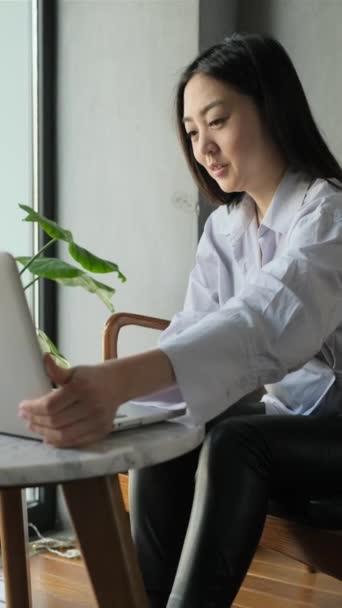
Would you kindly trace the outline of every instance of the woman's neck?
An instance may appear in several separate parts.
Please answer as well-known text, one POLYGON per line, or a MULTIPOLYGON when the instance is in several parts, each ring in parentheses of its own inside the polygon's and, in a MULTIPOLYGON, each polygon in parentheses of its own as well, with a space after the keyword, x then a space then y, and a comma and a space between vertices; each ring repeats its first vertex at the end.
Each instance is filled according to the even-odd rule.
POLYGON ((248 193, 255 202, 256 206, 258 224, 260 224, 272 201, 274 195, 288 168, 288 167, 283 161, 275 167, 273 166, 268 175, 262 174, 262 178, 249 189, 248 188, 248 193))

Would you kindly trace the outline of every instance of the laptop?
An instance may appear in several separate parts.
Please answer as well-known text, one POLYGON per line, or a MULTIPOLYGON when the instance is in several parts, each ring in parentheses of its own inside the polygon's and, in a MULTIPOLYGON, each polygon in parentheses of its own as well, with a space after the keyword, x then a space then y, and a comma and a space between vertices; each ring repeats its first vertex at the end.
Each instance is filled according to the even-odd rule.
MULTIPOLYGON (((6 252, 0 252, 0 281, 1 287, 0 310, 0 433, 8 434, 42 440, 41 436, 28 430, 24 421, 18 417, 18 405, 23 399, 37 398, 50 391, 52 387, 49 379, 46 373, 36 333, 19 274, 16 262, 12 255, 6 252)), ((113 422, 113 428, 114 432, 163 421, 176 416, 181 416, 186 410, 185 404, 170 409, 151 405, 129 402, 122 405, 118 410, 113 422)))

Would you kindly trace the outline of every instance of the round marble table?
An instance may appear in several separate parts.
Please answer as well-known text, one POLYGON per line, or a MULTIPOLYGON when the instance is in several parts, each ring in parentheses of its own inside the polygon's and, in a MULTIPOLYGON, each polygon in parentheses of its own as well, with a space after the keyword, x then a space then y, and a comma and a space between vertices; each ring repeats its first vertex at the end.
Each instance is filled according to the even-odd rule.
POLYGON ((7 608, 28 608, 32 607, 27 546, 27 531, 23 493, 24 488, 37 486, 41 484, 60 483, 62 488, 89 575, 93 585, 99 608, 111 608, 115 605, 121 608, 147 608, 147 602, 125 512, 117 473, 150 465, 174 458, 197 447, 203 440, 204 428, 192 426, 186 415, 169 421, 137 429, 113 434, 102 441, 77 450, 62 450, 49 447, 38 441, 0 435, 0 521, 7 608))

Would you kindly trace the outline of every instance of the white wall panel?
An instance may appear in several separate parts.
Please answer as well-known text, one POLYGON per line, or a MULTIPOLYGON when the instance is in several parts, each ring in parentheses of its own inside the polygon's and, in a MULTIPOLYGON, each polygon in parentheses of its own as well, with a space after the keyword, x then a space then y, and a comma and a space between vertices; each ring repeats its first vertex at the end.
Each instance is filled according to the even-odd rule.
MULTIPOLYGON (((168 318, 182 306, 189 271, 193 264, 197 240, 196 191, 182 157, 176 136, 173 117, 173 101, 175 85, 182 68, 198 53, 198 0, 81 1, 59 0, 58 173, 60 221, 72 230, 80 242, 100 255, 117 261, 129 280, 124 284, 114 280, 117 291, 114 302, 117 311, 126 310, 168 318)), ((101 358, 100 332, 108 313, 99 301, 78 289, 61 289, 59 300, 60 347, 73 362, 91 362, 101 358)), ((154 344, 141 338, 141 348, 154 344)))

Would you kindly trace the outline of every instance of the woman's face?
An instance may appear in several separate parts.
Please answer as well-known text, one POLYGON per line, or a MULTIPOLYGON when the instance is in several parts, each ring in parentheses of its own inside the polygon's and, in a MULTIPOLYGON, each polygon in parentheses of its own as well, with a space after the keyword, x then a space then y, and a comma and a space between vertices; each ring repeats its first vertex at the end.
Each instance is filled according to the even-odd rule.
POLYGON ((274 157, 275 149, 263 125, 258 111, 253 101, 250 97, 241 94, 232 87, 209 76, 200 73, 193 76, 186 86, 184 92, 184 126, 190 140, 195 158, 199 164, 203 166, 224 192, 236 192, 240 191, 253 192, 260 184, 260 179, 267 165, 269 173, 269 165, 274 157))

